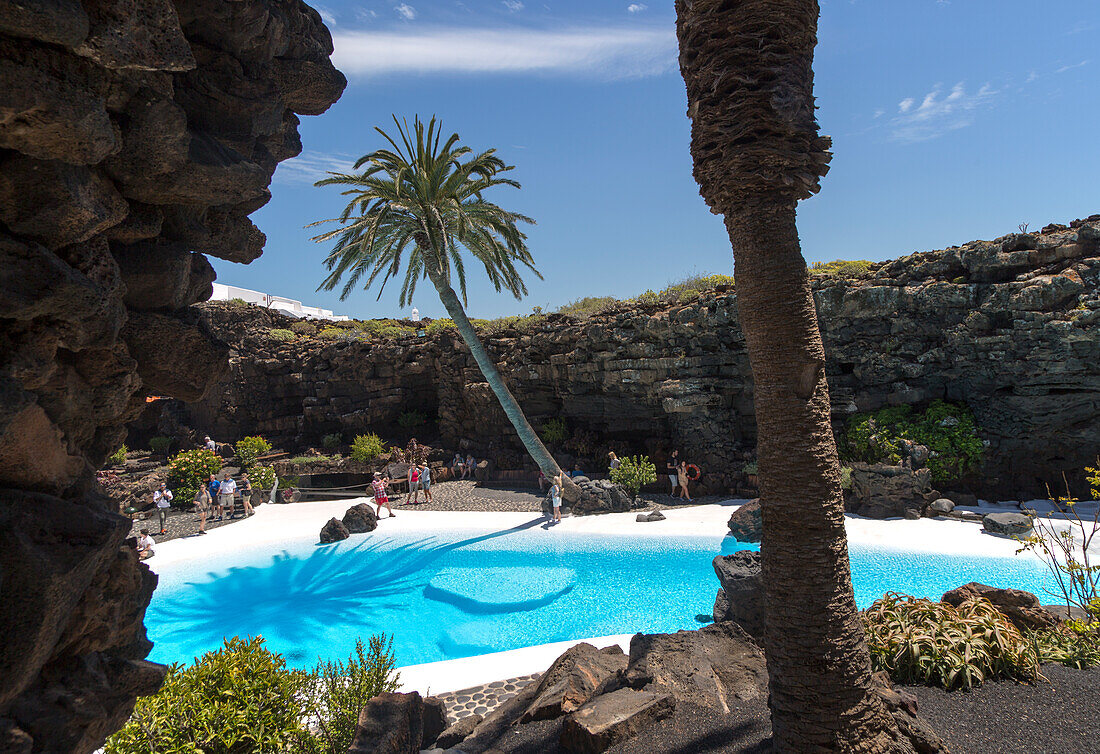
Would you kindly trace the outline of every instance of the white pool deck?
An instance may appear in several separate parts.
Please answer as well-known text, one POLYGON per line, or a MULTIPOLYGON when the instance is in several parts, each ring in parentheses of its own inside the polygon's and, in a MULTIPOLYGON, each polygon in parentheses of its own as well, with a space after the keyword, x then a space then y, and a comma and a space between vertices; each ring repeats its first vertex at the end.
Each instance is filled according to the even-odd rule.
MULTIPOLYGON (((260 505, 253 518, 213 530, 206 536, 175 539, 156 546, 156 556, 146 562, 154 572, 168 565, 224 554, 227 550, 272 546, 302 538, 314 541, 325 522, 332 517, 340 518, 350 505, 371 501, 370 497, 283 505, 260 505)), ((1000 557, 1014 557, 1020 545, 1013 540, 987 535, 974 523, 946 519, 876 520, 846 516, 846 531, 850 545, 936 554, 1000 557)), ((565 650, 583 640, 601 647, 617 644, 627 650, 631 634, 553 643, 472 657, 399 668, 402 688, 427 693, 444 693, 545 670, 565 650)), ((570 518, 543 531, 547 537, 588 533, 654 536, 704 536, 719 539, 726 531, 730 513, 746 501, 730 500, 721 503, 663 510, 665 521, 639 523, 634 512, 570 518)), ((384 533, 506 529, 545 519, 536 513, 462 512, 417 511, 399 508, 395 518, 382 518, 376 531, 384 533)), ((1008 506, 983 506, 979 511, 1008 510, 1008 506)))

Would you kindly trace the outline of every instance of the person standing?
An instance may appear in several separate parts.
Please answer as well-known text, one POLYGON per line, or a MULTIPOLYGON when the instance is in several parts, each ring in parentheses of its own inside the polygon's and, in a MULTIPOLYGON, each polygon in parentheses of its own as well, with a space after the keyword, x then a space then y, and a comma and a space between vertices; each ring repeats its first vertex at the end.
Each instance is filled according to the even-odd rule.
POLYGON ((552 508, 552 521, 557 522, 561 522, 561 508, 562 480, 561 476, 555 476, 550 489, 550 493, 552 508))
POLYGON ((425 499, 426 503, 432 503, 431 486, 431 471, 426 461, 420 468, 420 486, 425 493, 425 499))
POLYGON ((148 529, 140 529, 141 535, 137 541, 136 547, 139 560, 145 560, 155 555, 154 550, 155 540, 151 537, 148 529))
POLYGON ((621 464, 621 461, 613 451, 608 453, 609 459, 609 473, 619 468, 621 464))
POLYGON ((167 533, 166 524, 167 516, 173 497, 173 493, 167 489, 165 483, 161 483, 159 487, 154 493, 153 497, 160 525, 160 534, 163 535, 167 533))
POLYGON ((389 481, 388 477, 383 478, 379 472, 375 472, 373 480, 371 484, 374 495, 374 500, 377 506, 376 515, 380 517, 382 507, 385 506, 389 514, 389 517, 395 517, 389 502, 386 488, 389 481))
POLYGON ((678 498, 691 502, 692 500, 689 493, 688 486, 689 482, 688 471, 688 465, 686 461, 681 461, 677 468, 677 475, 679 484, 681 488, 681 492, 678 498))
POLYGON ((254 514, 254 510, 251 503, 252 493, 252 488, 248 473, 243 472, 239 488, 241 495, 243 511, 246 518, 254 514))
POLYGON ((202 484, 196 492, 194 499, 195 511, 199 516, 199 529, 198 534, 202 535, 206 535, 205 526, 208 511, 211 506, 211 498, 209 490, 206 484, 202 484))
POLYGON ((668 478, 671 484, 671 490, 669 494, 669 498, 675 498, 677 488, 679 484, 679 466, 680 464, 678 450, 673 450, 668 459, 666 465, 668 478))
POLYGON ((232 521, 235 517, 235 497, 237 490, 237 484, 227 472, 218 490, 220 504, 223 510, 227 508, 229 513, 228 518, 232 521))
POLYGON ((419 504, 419 489, 420 473, 419 468, 414 461, 409 467, 407 474, 408 493, 405 502, 407 506, 411 500, 415 503, 419 504))
POLYGON ((222 501, 219 494, 220 483, 214 474, 210 474, 207 486, 208 490, 214 510, 215 520, 220 521, 224 518, 224 510, 222 506, 222 501))

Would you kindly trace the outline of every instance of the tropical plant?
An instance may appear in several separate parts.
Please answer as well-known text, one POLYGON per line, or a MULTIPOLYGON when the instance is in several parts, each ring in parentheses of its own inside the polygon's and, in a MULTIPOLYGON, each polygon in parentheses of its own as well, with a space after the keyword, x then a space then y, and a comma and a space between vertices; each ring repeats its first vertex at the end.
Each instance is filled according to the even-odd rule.
POLYGON ((886 671, 898 682, 941 686, 947 689, 975 687, 987 680, 1004 678, 1032 681, 1038 676, 1038 657, 1034 644, 986 600, 980 599, 965 602, 958 606, 888 592, 861 615, 868 639, 873 669, 886 671))
POLYGON ((396 662, 392 649, 392 639, 383 634, 370 636, 368 652, 360 638, 356 640, 355 653, 346 661, 320 662, 314 671, 314 693, 308 701, 306 723, 314 732, 308 750, 320 754, 346 754, 354 736, 359 715, 368 700, 379 694, 396 691, 400 676, 395 671, 396 662))
POLYGON ((182 505, 190 505, 194 495, 211 474, 217 474, 222 467, 222 459, 213 451, 202 448, 180 452, 168 462, 169 470, 166 482, 169 489, 175 493, 174 501, 182 505))
POLYGON ((150 439, 149 444, 151 452, 162 456, 166 456, 168 452, 172 442, 170 437, 157 436, 150 439))
POLYGON ((356 173, 335 173, 315 184, 344 186, 350 200, 339 217, 317 223, 335 222, 339 226, 312 239, 320 243, 336 241, 325 262, 329 274, 319 287, 330 291, 343 281, 342 300, 362 281, 365 289, 380 280, 378 298, 389 280, 405 272, 399 298, 401 308, 411 302, 418 282, 426 278, 432 285, 529 454, 548 477, 560 471, 520 408, 477 335, 462 305, 467 301, 464 250, 482 267, 497 291, 504 289, 519 299, 528 292, 516 265, 524 266, 540 277, 517 223, 534 223, 529 217, 503 209, 485 198, 486 191, 498 186, 520 187, 517 182, 502 175, 513 169, 490 150, 476 154, 458 143, 457 133, 444 140, 434 118, 426 124, 416 117, 411 128, 395 118, 397 141, 379 128, 374 129, 390 146, 362 156, 355 164, 356 173))
POLYGON ((121 465, 125 463, 128 450, 127 446, 123 444, 113 453, 106 459, 107 464, 112 465, 121 465))
POLYGON ((552 418, 542 424, 540 435, 543 441, 550 444, 562 443, 568 436, 568 432, 564 420, 557 418, 552 418))
POLYGON ((645 485, 656 481, 656 468, 647 455, 638 455, 621 458, 619 468, 612 469, 610 473, 611 481, 629 490, 633 496, 637 496, 641 488, 645 485))
POLYGON ((223 648, 206 654, 191 667, 172 665, 157 695, 138 698, 134 711, 126 725, 106 741, 105 754, 147 754, 151 752, 174 752, 190 754, 245 754, 286 751, 309 734, 302 722, 302 703, 311 692, 315 681, 310 673, 288 669, 282 657, 270 651, 261 637, 243 639, 236 637, 225 640, 223 648))
POLYGON ((1031 633, 1030 637, 1036 647, 1040 662, 1055 662, 1072 668, 1081 669, 1100 666, 1100 600, 1094 602, 1093 607, 1089 613, 1090 620, 1073 619, 1064 621, 1055 628, 1044 631, 1031 633))
POLYGON ((254 488, 265 492, 270 490, 274 487, 276 480, 276 473, 273 467, 258 465, 250 469, 249 474, 251 483, 254 488))
POLYGON ((353 460, 363 462, 373 460, 386 452, 386 445, 378 435, 374 433, 370 433, 365 435, 357 435, 354 439, 351 445, 350 455, 353 460))
POLYGON ((261 436, 248 436, 238 441, 234 447, 235 453, 242 466, 245 470, 249 470, 257 461, 260 456, 270 451, 273 447, 266 439, 261 436))
POLYGON ((343 442, 341 433, 330 433, 332 434, 327 434, 322 437, 322 446, 328 450, 332 450, 338 447, 343 442))
POLYGON ((831 426, 824 351, 805 259, 801 253, 796 224, 796 203, 813 195, 828 167, 830 139, 818 135, 813 92, 813 59, 819 9, 817 0, 774 0, 770 2, 725 2, 721 0, 680 0, 676 3, 679 58, 692 125, 691 152, 700 193, 713 212, 724 216, 737 274, 737 305, 753 375, 763 527, 762 544, 767 631, 763 643, 768 667, 773 746, 779 753, 830 750, 856 753, 893 750, 906 737, 873 688, 866 639, 858 618, 848 559, 839 463, 831 426))
POLYGON ((297 340, 297 335, 292 330, 281 328, 276 328, 268 331, 267 335, 269 339, 278 342, 289 342, 297 340))
POLYGON ((417 410, 411 410, 400 413, 397 422, 400 427, 407 429, 418 427, 424 424, 426 419, 423 413, 417 410))

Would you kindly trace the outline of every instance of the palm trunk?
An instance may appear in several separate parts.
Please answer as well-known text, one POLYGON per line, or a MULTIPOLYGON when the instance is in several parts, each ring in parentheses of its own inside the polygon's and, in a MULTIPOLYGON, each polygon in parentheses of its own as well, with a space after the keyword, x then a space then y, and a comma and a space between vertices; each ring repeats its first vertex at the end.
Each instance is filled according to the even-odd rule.
POLYGON ((893 722, 872 688, 870 661, 853 594, 846 541, 839 463, 829 417, 830 403, 823 367, 824 353, 805 263, 800 251, 793 205, 768 206, 762 203, 742 207, 725 220, 734 251, 737 280, 737 305, 753 371, 763 530, 761 548, 766 599, 765 651, 768 659, 773 732, 777 752, 837 751, 874 752, 891 750, 893 722))
POLYGON ((548 479, 561 474, 559 467, 527 419, 515 398, 506 385, 499 371, 478 337, 455 292, 442 276, 429 272, 429 277, 435 286, 441 301, 449 314, 463 340, 471 352, 482 373, 528 453, 548 479))

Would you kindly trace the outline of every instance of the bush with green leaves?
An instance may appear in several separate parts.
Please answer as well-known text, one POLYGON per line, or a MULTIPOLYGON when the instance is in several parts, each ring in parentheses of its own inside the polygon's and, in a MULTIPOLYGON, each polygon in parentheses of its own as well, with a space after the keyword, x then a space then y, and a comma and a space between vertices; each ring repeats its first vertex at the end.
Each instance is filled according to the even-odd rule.
POLYGON ((305 320, 301 320, 291 324, 289 328, 292 332, 302 336, 309 337, 317 334, 318 330, 317 325, 305 320))
POLYGON ((446 332, 453 333, 457 333, 457 329, 453 320, 444 318, 434 320, 427 325, 425 329, 426 335, 430 337, 446 332))
POLYGON ((397 422, 399 426, 405 429, 409 429, 421 426, 426 422, 425 414, 417 410, 411 410, 400 413, 397 422))
POLYGON ((289 342, 297 340, 297 335, 292 330, 281 328, 270 329, 267 334, 269 339, 278 342, 289 342))
POLYGON ((210 474, 217 474, 222 467, 222 459, 213 451, 203 448, 180 452, 168 462, 169 470, 167 478, 167 485, 174 493, 173 503, 180 507, 190 506, 200 485, 206 482, 210 474))
POLYGON ((809 272, 812 276, 848 277, 858 277, 869 271, 872 262, 868 260, 836 260, 828 262, 816 262, 810 265, 809 272))
POLYGON ((580 319, 584 319, 602 312, 619 303, 619 299, 609 296, 600 296, 594 297, 590 296, 574 300, 558 308, 557 312, 580 319))
POLYGON ((344 330, 338 327, 324 327, 317 335, 317 337, 324 340, 335 340, 342 337, 344 334, 344 330))
POLYGON ((636 496, 644 485, 655 482, 657 478, 655 465, 651 462, 648 456, 631 456, 622 458, 619 467, 611 470, 610 477, 611 481, 622 486, 636 496))
POLYGON ((123 444, 113 453, 107 458, 107 464, 117 466, 125 463, 128 450, 127 446, 123 444))
POLYGON ((375 433, 370 433, 365 435, 357 435, 352 442, 350 455, 353 460, 363 462, 373 460, 386 452, 387 448, 385 442, 375 433))
POLYGON ((1035 644, 1041 662, 1053 662, 1077 669, 1083 669, 1100 666, 1100 599, 1096 599, 1088 612, 1089 620, 1068 620, 1049 630, 1031 633, 1030 637, 1035 644))
POLYGON ((874 671, 886 670, 896 682, 942 686, 947 689, 975 687, 987 680, 1002 678, 1031 681, 1038 677, 1038 656, 1034 644, 986 600, 981 599, 965 602, 957 607, 945 603, 891 593, 887 593, 862 614, 874 671))
POLYGON ((274 485, 276 480, 276 473, 273 467, 268 466, 256 465, 248 471, 252 486, 255 490, 270 491, 274 485))
POLYGON ((552 418, 543 423, 541 428, 540 436, 544 443, 554 444, 563 442, 568 436, 568 431, 563 420, 556 418, 552 418))
POLYGON ((191 667, 172 665, 160 691, 154 696, 140 697, 128 723, 105 743, 105 754, 148 754, 152 752, 170 752, 182 754, 247 754, 290 751, 311 737, 303 722, 303 703, 310 699, 316 679, 311 673, 286 668, 283 658, 269 650, 261 637, 245 639, 236 637, 226 640, 223 648, 206 654, 191 667))
POLYGON ((266 439, 261 436, 248 436, 238 441, 234 447, 235 453, 242 466, 245 470, 249 470, 257 461, 260 456, 272 450, 272 445, 266 439))
POLYGON ((172 443, 172 438, 161 436, 150 438, 149 444, 150 450, 157 455, 166 456, 172 443))
POLYGON ((319 663, 313 674, 315 680, 314 691, 307 707, 306 725, 315 733, 308 745, 301 748, 317 754, 346 754, 354 737, 359 714, 367 701, 376 695, 396 691, 400 676, 395 671, 396 662, 392 649, 392 639, 382 635, 370 636, 368 652, 361 639, 357 639, 355 652, 346 663, 339 661, 319 663))
POLYGON ((916 412, 908 405, 885 408, 873 413, 856 415, 850 418, 840 444, 841 456, 848 461, 900 464, 907 455, 905 448, 906 442, 927 446, 931 452, 927 464, 934 481, 940 482, 956 480, 978 469, 983 457, 985 447, 972 414, 968 408, 936 399, 924 412, 916 412))
POLYGON ((332 434, 327 434, 322 437, 322 446, 328 450, 333 450, 342 444, 342 435, 339 433, 330 433, 332 434))

